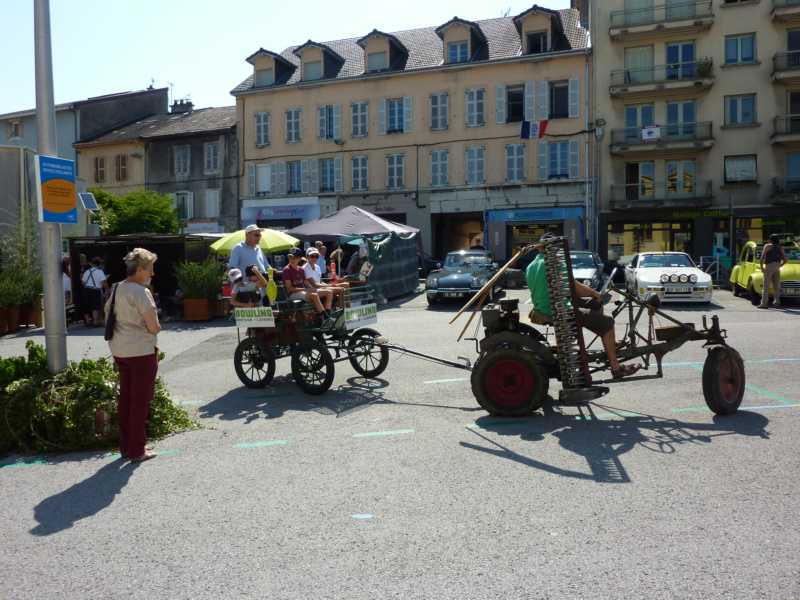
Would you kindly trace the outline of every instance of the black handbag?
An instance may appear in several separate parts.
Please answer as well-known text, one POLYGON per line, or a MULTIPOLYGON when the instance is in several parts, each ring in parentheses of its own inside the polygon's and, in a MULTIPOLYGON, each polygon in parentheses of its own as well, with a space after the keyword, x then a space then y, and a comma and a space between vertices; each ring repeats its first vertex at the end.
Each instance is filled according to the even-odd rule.
POLYGON ((110 310, 106 320, 104 339, 109 342, 113 337, 114 333, 114 328, 116 320, 115 309, 114 311, 115 301, 115 296, 117 289, 116 286, 111 296, 111 301, 110 310))

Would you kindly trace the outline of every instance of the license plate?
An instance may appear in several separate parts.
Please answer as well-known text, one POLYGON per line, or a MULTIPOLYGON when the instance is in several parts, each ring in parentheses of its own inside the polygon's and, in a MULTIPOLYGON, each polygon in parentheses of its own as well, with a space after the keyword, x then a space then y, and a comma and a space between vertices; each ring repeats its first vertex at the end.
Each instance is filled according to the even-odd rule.
POLYGON ((669 287, 665 289, 667 293, 689 293, 692 289, 688 287, 669 287))
POLYGON ((452 298, 459 298, 464 296, 464 292, 447 292, 443 293, 444 298, 445 297, 452 298))
POLYGON ((788 289, 783 289, 781 290, 781 294, 791 295, 795 295, 800 294, 800 289, 796 288, 790 288, 788 289))

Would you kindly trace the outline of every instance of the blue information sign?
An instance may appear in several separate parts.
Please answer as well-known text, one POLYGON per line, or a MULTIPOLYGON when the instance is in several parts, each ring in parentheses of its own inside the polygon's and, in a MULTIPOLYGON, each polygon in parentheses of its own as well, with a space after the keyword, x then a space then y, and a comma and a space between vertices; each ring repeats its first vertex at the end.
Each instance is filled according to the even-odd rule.
POLYGON ((36 156, 36 170, 39 216, 39 222, 77 224, 77 202, 75 180, 75 166, 74 161, 54 157, 36 156))

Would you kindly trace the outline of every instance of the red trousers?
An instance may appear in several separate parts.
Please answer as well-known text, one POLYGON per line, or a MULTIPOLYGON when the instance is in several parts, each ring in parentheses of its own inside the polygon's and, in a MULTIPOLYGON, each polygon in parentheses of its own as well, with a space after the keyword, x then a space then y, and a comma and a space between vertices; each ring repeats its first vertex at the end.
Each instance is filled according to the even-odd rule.
POLYGON ((145 425, 147 420, 150 404, 154 396, 155 384, 158 368, 158 360, 156 352, 151 355, 124 358, 113 357, 119 368, 120 382, 120 392, 118 402, 118 420, 120 432, 120 439, 119 446, 121 454, 134 458, 144 455, 146 440, 145 425))

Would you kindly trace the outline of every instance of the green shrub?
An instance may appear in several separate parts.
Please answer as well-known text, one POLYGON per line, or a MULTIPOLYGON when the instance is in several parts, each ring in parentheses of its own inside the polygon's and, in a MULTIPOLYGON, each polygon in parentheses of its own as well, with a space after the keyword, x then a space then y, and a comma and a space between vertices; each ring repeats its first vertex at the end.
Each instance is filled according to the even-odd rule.
POLYGON ((185 294, 185 299, 200 299, 215 300, 220 292, 223 280, 224 266, 208 256, 204 262, 200 263, 185 261, 179 261, 174 268, 174 274, 185 294))
MULTIPOLYGON (((54 375, 48 373, 44 348, 32 341, 27 341, 28 357, 16 357, 0 359, 0 456, 12 452, 61 452, 109 448, 119 439, 116 399, 118 395, 119 375, 117 367, 113 360, 106 359, 71 361, 65 369, 54 375), (109 417, 110 433, 104 436, 95 432, 95 413, 104 411, 109 417)), ((179 431, 201 428, 183 408, 173 403, 163 380, 159 376, 146 427, 147 437, 156 439, 179 431)))

